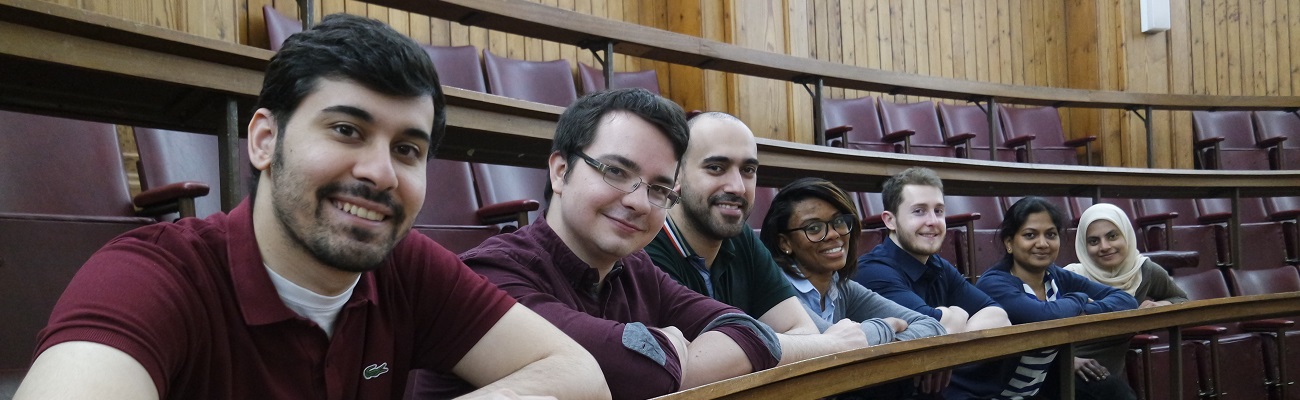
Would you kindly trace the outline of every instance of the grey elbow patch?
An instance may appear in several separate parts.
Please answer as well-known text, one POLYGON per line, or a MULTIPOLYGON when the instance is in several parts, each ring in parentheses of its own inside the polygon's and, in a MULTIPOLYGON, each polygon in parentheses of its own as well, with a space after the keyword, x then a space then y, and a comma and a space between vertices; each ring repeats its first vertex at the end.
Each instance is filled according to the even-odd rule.
POLYGON ((622 343, 626 348, 649 358, 657 363, 661 366, 665 365, 667 361, 667 355, 655 337, 644 324, 637 322, 633 322, 625 325, 622 337, 622 343))
POLYGON ((728 313, 720 316, 708 324, 703 330, 706 332, 720 326, 729 325, 733 325, 742 326, 754 332, 754 334, 760 338, 776 360, 780 360, 782 356, 782 348, 778 337, 776 333, 771 327, 756 319, 748 315, 739 313, 728 313))

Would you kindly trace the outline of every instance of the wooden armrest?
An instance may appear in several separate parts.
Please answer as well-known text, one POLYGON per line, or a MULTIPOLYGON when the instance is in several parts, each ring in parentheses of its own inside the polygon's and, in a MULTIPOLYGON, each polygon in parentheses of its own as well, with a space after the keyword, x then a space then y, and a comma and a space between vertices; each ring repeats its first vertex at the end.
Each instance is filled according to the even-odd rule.
POLYGON ((1169 212, 1165 213, 1155 214, 1138 217, 1135 221, 1139 226, 1145 226, 1154 225, 1175 219, 1180 215, 1176 212, 1169 212))
POLYGON ((1211 138, 1203 139, 1196 142, 1194 146, 1198 149, 1201 149, 1214 146, 1216 144, 1225 140, 1225 137, 1213 137, 1211 138))
POLYGON ((1198 217, 1198 223, 1209 225, 1207 224, 1225 223, 1231 220, 1232 214, 1229 212, 1221 212, 1217 213, 1204 214, 1198 217))
POLYGON ((1088 137, 1083 137, 1064 141, 1064 145, 1071 147, 1078 147, 1086 145, 1096 140, 1097 140, 1097 136, 1086 136, 1088 137))
POLYGON ((1282 136, 1279 136, 1266 139, 1257 143, 1257 147, 1262 148, 1269 148, 1273 147, 1278 146, 1283 142, 1287 140, 1287 137, 1282 136))
POLYGON ((966 214, 946 215, 945 217, 946 223, 951 226, 951 225, 964 224, 973 221, 978 220, 982 217, 980 213, 964 213, 966 214))
POLYGON ((945 144, 951 146, 955 146, 963 144, 976 137, 975 133, 962 133, 945 139, 945 144))
POLYGON ((1141 348, 1159 343, 1160 337, 1152 334, 1136 334, 1129 340, 1130 348, 1141 348))
POLYGON ((475 215, 481 224, 492 224, 517 221, 522 214, 540 209, 540 202, 536 200, 528 199, 516 200, 493 204, 485 206, 476 211, 475 215))
POLYGON ((1247 321, 1240 323, 1240 327, 1244 330, 1252 332, 1273 332, 1294 326, 1295 322, 1291 320, 1281 319, 1267 319, 1261 320, 1247 321))
POLYGON ((1013 148, 1017 147, 1024 146, 1029 143, 1036 139, 1036 135, 1024 135, 1006 140, 1003 144, 1003 146, 1009 148, 1013 148))
POLYGON ((1181 330, 1184 338, 1196 340, 1207 340, 1227 332, 1227 328, 1223 326, 1205 325, 1207 326, 1200 326, 1184 328, 1181 330))
POLYGON ((1167 270, 1186 268, 1193 268, 1199 265, 1200 252, 1196 251, 1177 251, 1165 250, 1163 251, 1155 251, 1143 253, 1143 255, 1148 257, 1149 259, 1167 270))
POLYGON ((890 133, 883 136, 882 140, 887 143, 896 143, 904 140, 915 134, 915 131, 911 130, 902 130, 890 133))
POLYGON ((879 215, 867 216, 862 218, 861 225, 861 229, 877 229, 886 227, 883 221, 883 216, 878 214, 879 215))

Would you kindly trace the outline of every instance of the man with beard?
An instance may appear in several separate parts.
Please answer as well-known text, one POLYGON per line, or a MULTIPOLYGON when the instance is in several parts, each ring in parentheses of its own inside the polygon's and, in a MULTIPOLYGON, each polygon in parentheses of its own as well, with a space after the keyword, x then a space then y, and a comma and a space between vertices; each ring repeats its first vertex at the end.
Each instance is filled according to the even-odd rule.
POLYGON ((829 335, 822 335, 797 296, 796 290, 784 276, 766 249, 746 223, 753 201, 759 163, 754 135, 743 122, 731 115, 719 112, 698 114, 689 121, 690 139, 681 167, 681 205, 669 211, 667 219, 655 238, 645 249, 656 265, 678 282, 695 291, 741 309, 778 331, 788 335, 783 337, 784 361, 794 361, 866 346, 868 341, 859 323, 845 320, 828 329, 829 335))
POLYGON ((937 255, 946 234, 942 182, 932 169, 911 167, 893 176, 884 183, 882 193, 885 210, 882 217, 890 233, 887 240, 859 258, 859 269, 853 280, 899 304, 939 320, 949 334, 1010 325, 1006 312, 987 295, 968 282, 952 264, 937 255))
POLYGON ((123 234, 98 251, 74 277, 40 335, 36 361, 15 397, 21 399, 89 398, 110 399, 401 399, 409 369, 422 368, 453 373, 482 388, 474 395, 492 397, 538 394, 580 398, 608 398, 608 389, 602 381, 588 378, 601 372, 591 355, 553 326, 461 264, 455 255, 410 228, 425 196, 426 164, 444 133, 445 107, 434 67, 417 44, 376 20, 338 14, 291 38, 270 61, 256 111, 248 127, 250 158, 260 174, 254 194, 229 213, 148 226, 123 234))

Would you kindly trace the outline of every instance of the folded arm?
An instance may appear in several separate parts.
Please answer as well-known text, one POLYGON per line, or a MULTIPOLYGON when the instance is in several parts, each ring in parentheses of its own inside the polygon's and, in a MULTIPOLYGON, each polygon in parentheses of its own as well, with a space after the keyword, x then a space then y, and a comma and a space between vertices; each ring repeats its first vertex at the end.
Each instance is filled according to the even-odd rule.
POLYGON ((123 351, 99 343, 74 341, 61 343, 48 348, 38 356, 16 393, 14 399, 159 399, 159 393, 149 374, 140 363, 123 351))
POLYGON ((520 395, 540 394, 566 398, 610 399, 610 390, 603 379, 591 379, 601 375, 601 369, 592 355, 555 327, 523 305, 515 304, 453 368, 452 372, 479 388, 469 396, 485 394, 501 389, 508 389, 520 395))

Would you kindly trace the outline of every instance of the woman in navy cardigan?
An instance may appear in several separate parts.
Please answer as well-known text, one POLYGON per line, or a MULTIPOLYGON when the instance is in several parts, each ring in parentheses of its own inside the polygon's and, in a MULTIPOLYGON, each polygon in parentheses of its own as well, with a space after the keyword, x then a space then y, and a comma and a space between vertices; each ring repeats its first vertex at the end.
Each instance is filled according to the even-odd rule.
MULTIPOLYGON (((1018 201, 1008 209, 999 234, 1008 254, 979 278, 976 286, 988 294, 1004 308, 1013 324, 1034 322, 1137 308, 1137 303, 1132 296, 1120 290, 1094 282, 1055 265, 1060 246, 1060 233, 1064 228, 1064 217, 1057 206, 1040 197, 1030 196, 1018 201)), ((1002 368, 981 368, 976 371, 980 377, 966 375, 954 380, 955 387, 959 379, 972 397, 1012 398, 1033 396, 1043 384, 1056 354, 1053 349, 1025 353, 1002 362, 1002 368)), ((1106 398, 1132 398, 1133 394, 1118 376, 1109 376, 1104 370, 1096 371, 1089 365, 1076 364, 1076 368, 1082 368, 1097 381, 1108 381, 1103 391, 1106 398)), ((1080 390, 1075 394, 1087 396, 1098 390, 1080 390)), ((1055 393, 1043 393, 1048 397, 1055 397, 1055 393)))

